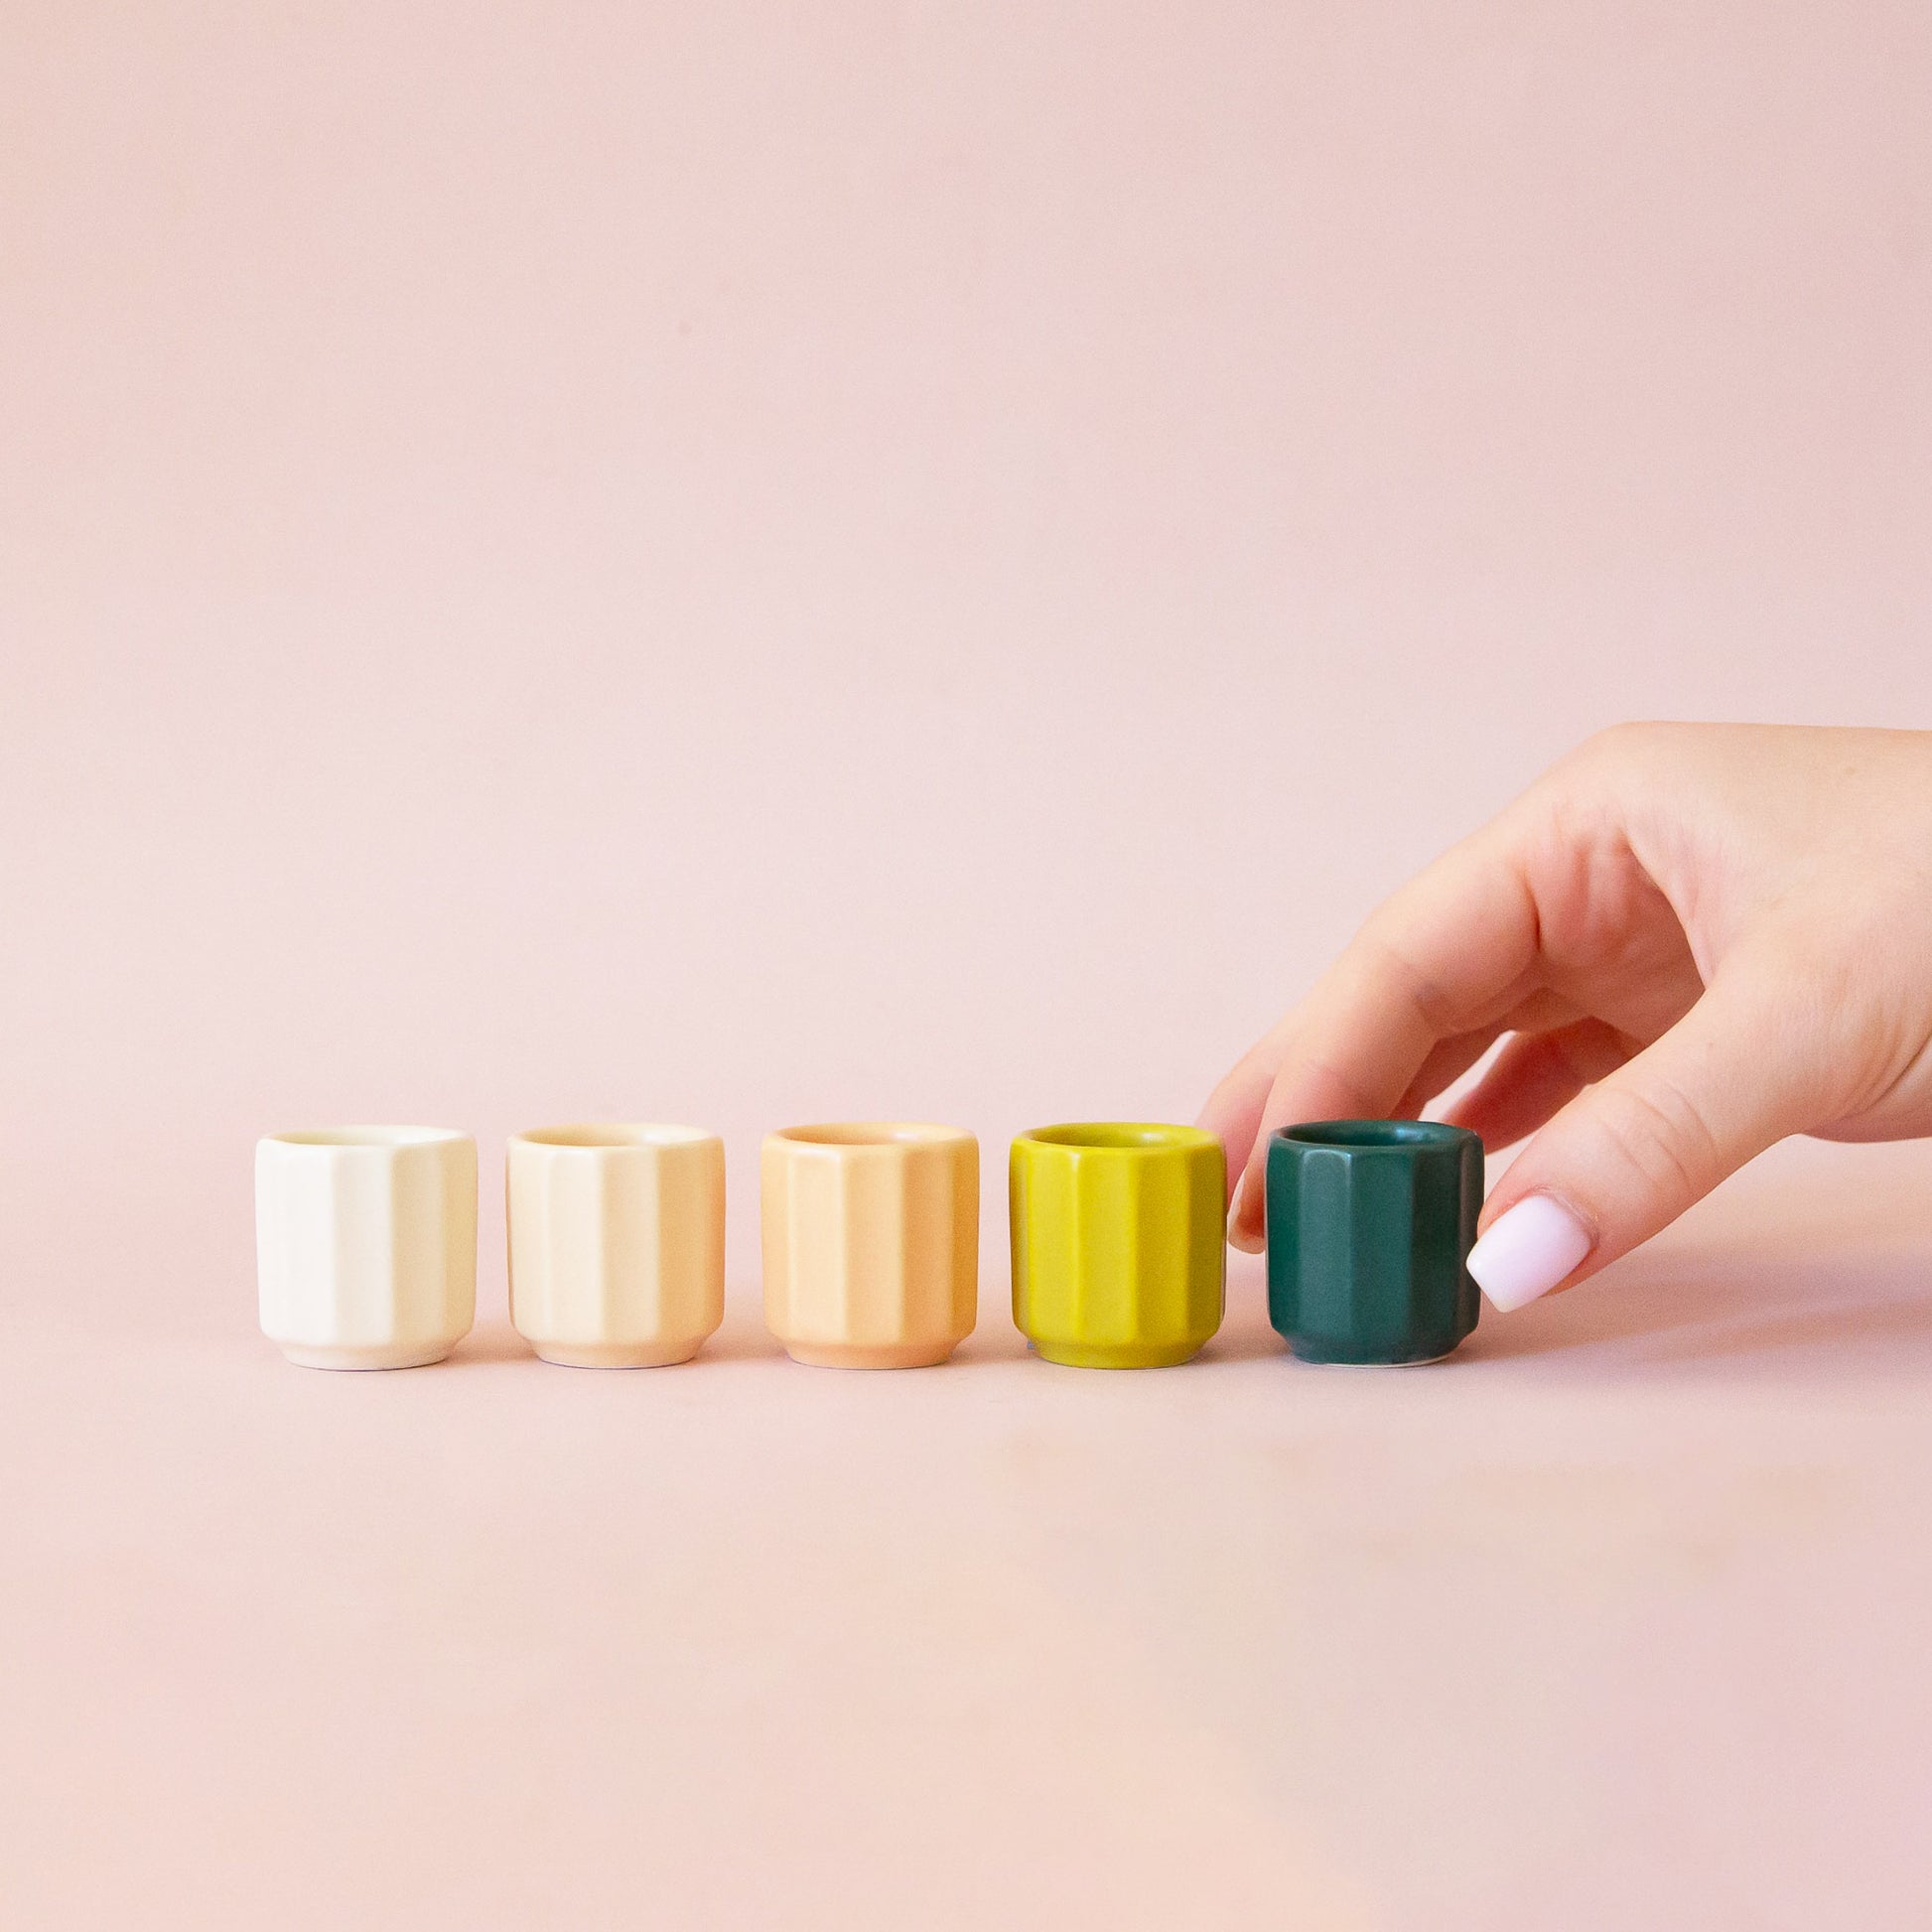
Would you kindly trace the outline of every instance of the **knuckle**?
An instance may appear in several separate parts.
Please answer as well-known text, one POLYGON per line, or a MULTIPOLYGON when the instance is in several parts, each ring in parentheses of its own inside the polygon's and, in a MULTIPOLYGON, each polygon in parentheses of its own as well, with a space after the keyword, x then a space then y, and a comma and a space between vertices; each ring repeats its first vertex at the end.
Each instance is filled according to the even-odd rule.
POLYGON ((1624 721, 1599 729, 1584 742, 1577 755, 1581 761, 1595 767, 1618 767, 1641 761, 1652 753, 1667 728, 1643 721, 1624 721))
POLYGON ((1643 721, 1620 721, 1596 731, 1586 741, 1587 747, 1601 757, 1642 748, 1654 737, 1657 727, 1643 721))
POLYGON ((1685 1204, 1708 1193, 1728 1172, 1720 1140, 1694 1097, 1673 1082, 1642 1086, 1608 1087, 1601 1093, 1598 1111, 1601 1130, 1617 1156, 1653 1189, 1685 1204))
POLYGON ((1667 723, 1628 720, 1600 729, 1583 742, 1569 758, 1561 761, 1548 776, 1559 781, 1559 789, 1586 797, 1618 794, 1638 776, 1655 774, 1666 761, 1682 759, 1684 748, 1682 727, 1667 723))
POLYGON ((1378 912, 1357 936, 1365 977, 1388 988, 1393 996, 1420 1018, 1425 1027, 1438 1035, 1449 1030, 1447 1013, 1448 1001, 1443 987, 1418 965, 1397 937, 1401 921, 1378 912))

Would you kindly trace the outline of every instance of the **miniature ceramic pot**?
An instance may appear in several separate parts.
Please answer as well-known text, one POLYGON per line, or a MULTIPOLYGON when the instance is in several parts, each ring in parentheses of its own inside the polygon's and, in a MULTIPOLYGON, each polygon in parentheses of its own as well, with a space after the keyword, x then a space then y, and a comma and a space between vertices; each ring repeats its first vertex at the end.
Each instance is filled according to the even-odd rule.
POLYGON ((543 1360, 569 1366, 624 1369, 690 1360, 722 1321, 724 1299, 725 1166, 723 1144, 716 1135, 687 1127, 625 1124, 557 1126, 511 1136, 505 1164, 511 1321, 543 1360))
POLYGON ((890 1122, 801 1126, 768 1135, 761 1154, 761 1209, 765 1315, 770 1330, 796 1361, 823 1366, 893 1368, 940 1363, 972 1330, 976 1321, 978 1242, 978 1143, 972 1134, 949 1127, 890 1122))
POLYGON ((1014 1320, 1043 1359, 1072 1366, 1125 1368, 1172 1365, 1194 1356, 1221 1324, 1224 1297, 1225 1159, 1219 1140, 1199 1129, 1150 1124, 1098 1123, 1044 1127, 1015 1139, 1010 1160, 1014 1320))
POLYGON ((255 1157, 260 1325, 290 1360, 305 1366, 339 1369, 406 1368, 441 1360, 469 1330, 475 1315, 477 1151, 474 1139, 448 1129, 373 1126, 285 1134, 259 1141, 255 1157))
POLYGON ((1279 1129, 1270 1140, 1265 1173, 1270 1320, 1303 1361, 1339 1364, 1396 1365, 1437 1360, 1453 1350, 1476 1325, 1480 1296, 1466 1269, 1483 1193, 1482 1146, 1476 1134, 1456 1126, 1416 1121, 1334 1121, 1279 1129))

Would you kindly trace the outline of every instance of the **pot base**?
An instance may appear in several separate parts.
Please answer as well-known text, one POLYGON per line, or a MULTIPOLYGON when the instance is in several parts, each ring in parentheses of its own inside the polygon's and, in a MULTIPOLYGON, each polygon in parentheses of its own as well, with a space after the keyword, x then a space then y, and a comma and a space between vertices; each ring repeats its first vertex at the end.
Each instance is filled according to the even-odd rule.
POLYGON ((540 1360, 550 1364, 572 1368, 611 1370, 643 1368, 680 1364, 695 1358, 707 1337, 642 1343, 611 1342, 578 1343, 530 1340, 530 1345, 540 1360))
POLYGON ((1060 1365, 1091 1369, 1132 1369, 1176 1366, 1191 1360, 1205 1345, 1205 1338, 1170 1344, 1086 1344, 1032 1340, 1031 1345, 1040 1359, 1060 1365))
POLYGON ((288 1361, 302 1367, 338 1371, 364 1371, 405 1369, 429 1365, 446 1359, 462 1337, 429 1342, 341 1345, 282 1342, 277 1344, 288 1361))
POLYGON ((1442 1352, 1426 1356, 1404 1357, 1385 1359, 1358 1359, 1342 1358, 1316 1353, 1307 1353, 1290 1343, 1290 1352, 1295 1360, 1308 1366, 1342 1369, 1382 1369, 1427 1366, 1447 1361, 1455 1351, 1458 1343, 1442 1352))
POLYGON ((947 1360, 958 1343, 949 1340, 937 1345, 930 1343, 867 1344, 785 1342, 786 1351, 791 1359, 804 1365, 848 1369, 903 1369, 937 1365, 947 1360))

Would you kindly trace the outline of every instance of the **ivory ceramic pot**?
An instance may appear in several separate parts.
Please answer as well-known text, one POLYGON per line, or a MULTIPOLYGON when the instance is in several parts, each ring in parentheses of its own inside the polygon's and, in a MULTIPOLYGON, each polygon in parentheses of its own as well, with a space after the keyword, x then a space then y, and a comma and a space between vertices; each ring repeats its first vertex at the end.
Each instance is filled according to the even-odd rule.
POLYGON ((721 1323, 724 1305, 725 1160, 719 1137, 690 1127, 647 1124, 580 1124, 532 1130, 510 1137, 506 1161, 510 1313, 514 1325, 543 1360, 571 1367, 628 1368, 688 1361, 721 1323))
POLYGON ((1468 1129, 1433 1122, 1343 1119, 1279 1129, 1271 1138, 1266 1165, 1267 1259, 1271 1322, 1301 1359, 1317 1363, 1391 1366, 1437 1360, 1452 1351, 1476 1326, 1480 1296, 1466 1269, 1484 1191, 1481 1140, 1468 1129))
POLYGON ((1187 1361, 1216 1331, 1222 1318, 1225 1271, 1225 1158, 1219 1140, 1199 1129, 1146 1123, 1083 1123, 1039 1128, 1015 1140, 1009 1161, 1014 1321, 1043 1359, 1072 1366, 1110 1368, 1165 1366, 1187 1361))
POLYGON ((761 1216, 765 1311, 768 1327, 795 1360, 819 1366, 895 1368, 938 1364, 973 1330, 977 1314, 979 1143, 968 1131, 942 1126, 893 1121, 801 1126, 770 1134, 761 1150, 761 1216))
POLYGON ((420 1127, 360 1126, 272 1135, 256 1145, 256 1201, 260 1321, 263 1330, 295 1364, 330 1369, 407 1368, 441 1360, 464 1337, 474 1320, 477 1220, 477 1147, 472 1137, 450 1130, 420 1127))

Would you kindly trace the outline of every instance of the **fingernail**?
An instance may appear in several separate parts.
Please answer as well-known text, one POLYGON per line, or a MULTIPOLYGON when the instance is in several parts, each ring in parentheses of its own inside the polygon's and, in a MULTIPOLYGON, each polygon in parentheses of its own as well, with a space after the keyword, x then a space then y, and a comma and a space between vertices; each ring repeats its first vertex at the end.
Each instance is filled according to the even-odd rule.
POLYGON ((1496 1311, 1507 1312, 1522 1308, 1560 1284, 1583 1262, 1594 1243, 1590 1233, 1571 1210, 1548 1194, 1530 1194, 1509 1208, 1472 1247, 1465 1266, 1496 1311))
POLYGON ((1242 1252, 1256 1254, 1263 1252, 1265 1247, 1264 1228, 1259 1224, 1261 1217, 1250 1212, 1250 1203, 1256 1192, 1251 1177, 1245 1176, 1236 1191, 1235 1204, 1227 1225, 1227 1238, 1231 1246, 1242 1252))
POLYGON ((1261 1254, 1266 1246, 1263 1234, 1252 1231, 1237 1220, 1231 1220, 1228 1229, 1228 1238, 1230 1245, 1242 1252, 1250 1254, 1261 1254))

